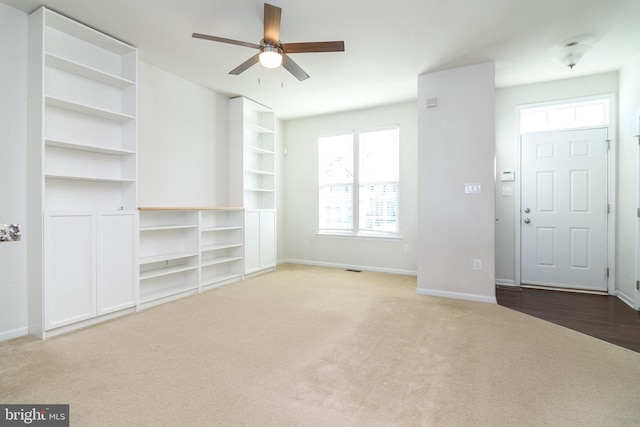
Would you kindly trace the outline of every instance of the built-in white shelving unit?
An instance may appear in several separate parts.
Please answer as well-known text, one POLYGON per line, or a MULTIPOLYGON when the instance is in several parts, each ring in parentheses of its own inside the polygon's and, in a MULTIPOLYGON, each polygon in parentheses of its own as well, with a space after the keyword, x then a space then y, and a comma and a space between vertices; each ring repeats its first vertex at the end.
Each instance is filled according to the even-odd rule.
POLYGON ((230 203, 236 205, 245 206, 244 243, 245 247, 244 262, 246 274, 275 269, 275 229, 276 225, 275 196, 276 185, 275 162, 275 114, 271 109, 246 98, 238 97, 229 100, 229 130, 230 134, 229 161, 230 203))
POLYGON ((140 304, 144 305, 168 298, 187 293, 197 293, 199 286, 198 274, 199 264, 199 224, 198 211, 190 210, 142 209, 140 219, 140 304))
POLYGON ((242 278, 244 273, 243 262, 243 243, 244 239, 243 224, 243 210, 239 208, 226 208, 228 209, 201 210, 200 240, 201 266, 201 288, 211 288, 224 284, 231 280, 238 280, 242 278))
POLYGON ((29 15, 28 179, 29 189, 28 201, 29 221, 28 245, 29 257, 29 332, 42 338, 134 310, 138 300, 137 241, 137 96, 137 48, 43 7, 29 15))
POLYGON ((139 263, 140 293, 140 306, 145 307, 196 293, 243 279, 243 208, 171 208, 149 207, 140 209, 140 258, 139 263))

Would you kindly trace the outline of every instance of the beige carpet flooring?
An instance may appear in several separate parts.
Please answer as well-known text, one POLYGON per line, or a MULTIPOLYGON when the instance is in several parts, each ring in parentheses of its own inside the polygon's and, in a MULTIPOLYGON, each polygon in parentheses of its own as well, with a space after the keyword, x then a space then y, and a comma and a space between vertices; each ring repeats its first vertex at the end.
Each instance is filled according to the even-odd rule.
POLYGON ((636 426, 640 424, 640 354, 496 305, 417 296, 415 277, 304 266, 283 265, 277 271, 45 341, 25 337, 0 344, 0 403, 70 403, 71 426, 636 426))

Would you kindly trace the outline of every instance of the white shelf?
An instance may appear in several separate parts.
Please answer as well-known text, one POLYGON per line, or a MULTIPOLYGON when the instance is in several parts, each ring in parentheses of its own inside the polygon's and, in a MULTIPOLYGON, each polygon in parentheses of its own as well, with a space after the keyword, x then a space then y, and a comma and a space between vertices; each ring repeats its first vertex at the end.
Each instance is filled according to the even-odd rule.
POLYGON ((259 154, 264 154, 273 155, 275 151, 266 149, 260 147, 252 146, 247 145, 246 147, 245 145, 245 149, 249 151, 252 151, 259 154))
POLYGON ((261 192, 272 193, 276 191, 272 189, 256 188, 245 188, 245 191, 256 192, 261 192))
POLYGON ((185 271, 194 270, 198 268, 197 266, 187 265, 180 265, 178 266, 172 266, 141 272, 140 273, 140 280, 144 280, 164 276, 183 272, 185 271))
POLYGON ((201 252, 217 251, 220 250, 242 247, 242 243, 222 243, 220 244, 208 245, 204 246, 201 248, 201 252))
POLYGON ((267 134, 273 134, 275 130, 266 127, 251 123, 247 123, 244 127, 246 131, 247 130, 253 132, 267 134))
POLYGON ((148 226, 140 227, 140 232, 150 231, 167 230, 190 229, 198 228, 198 225, 190 224, 179 224, 175 225, 171 225, 153 226, 148 226))
POLYGON ((245 169, 244 172, 247 173, 256 175, 275 176, 275 173, 261 170, 249 169, 245 169))
POLYGON ((243 226, 221 226, 219 227, 202 227, 201 230, 203 232, 213 232, 220 231, 237 230, 241 230, 243 226))
POLYGON ((236 273, 225 273, 204 277, 202 278, 201 283, 201 287, 206 287, 218 284, 227 281, 242 278, 242 274, 236 273))
POLYGON ((114 111, 104 109, 59 98, 51 96, 45 96, 45 105, 51 106, 77 112, 107 119, 121 122, 135 119, 135 116, 114 111))
POLYGON ((152 291, 141 291, 140 296, 140 301, 142 304, 183 293, 197 290, 197 286, 187 285, 182 285, 184 286, 166 288, 152 291))
POLYGON ((205 259, 201 261, 201 266, 204 267, 208 266, 221 264, 233 262, 242 260, 242 257, 233 257, 230 256, 226 257, 220 257, 205 259))
POLYGON ((117 155, 128 155, 135 154, 135 150, 129 150, 105 147, 96 146, 88 144, 73 143, 69 142, 53 140, 49 139, 45 139, 45 145, 47 146, 68 149, 106 154, 117 155))
POLYGON ((45 64, 52 67, 71 73, 118 88, 123 88, 135 85, 135 82, 110 73, 105 72, 95 68, 87 66, 63 57, 49 53, 45 53, 45 64))
MULTIPOLYGON (((169 261, 198 256, 198 253, 190 252, 175 252, 173 253, 169 253, 150 256, 140 258, 140 265, 150 264, 158 262, 169 261)), ((196 268, 198 266, 190 266, 196 268)))
POLYGON ((44 174, 45 178, 52 179, 72 180, 79 181, 107 182, 122 183, 135 182, 135 179, 125 178, 104 177, 82 176, 67 175, 53 174, 44 174))

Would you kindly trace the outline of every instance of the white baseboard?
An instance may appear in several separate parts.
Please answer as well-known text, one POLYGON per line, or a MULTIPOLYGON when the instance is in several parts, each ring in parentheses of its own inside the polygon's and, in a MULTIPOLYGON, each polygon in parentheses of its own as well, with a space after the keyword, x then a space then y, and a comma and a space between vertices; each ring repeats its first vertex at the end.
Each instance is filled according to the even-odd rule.
POLYGON ((617 298, 624 302, 628 305, 635 310, 636 310, 636 308, 633 299, 621 291, 617 289, 616 294, 617 298))
POLYGON ((500 279, 496 278, 495 280, 495 284, 501 286, 508 286, 513 287, 517 287, 520 286, 516 284, 515 280, 509 279, 500 279))
POLYGON ((461 293, 457 292, 441 291, 421 288, 417 288, 416 292, 421 295, 440 297, 452 299, 458 299, 479 302, 497 304, 497 301, 495 297, 489 297, 472 294, 461 293))
POLYGON ((294 259, 283 259, 276 262, 279 264, 283 264, 287 263, 305 265, 325 267, 349 269, 366 271, 387 273, 405 275, 417 276, 417 271, 413 270, 394 269, 369 266, 356 265, 346 264, 332 263, 294 259))
POLYGON ((28 334, 28 328, 27 326, 15 329, 8 331, 0 332, 0 342, 20 337, 27 336, 28 334))

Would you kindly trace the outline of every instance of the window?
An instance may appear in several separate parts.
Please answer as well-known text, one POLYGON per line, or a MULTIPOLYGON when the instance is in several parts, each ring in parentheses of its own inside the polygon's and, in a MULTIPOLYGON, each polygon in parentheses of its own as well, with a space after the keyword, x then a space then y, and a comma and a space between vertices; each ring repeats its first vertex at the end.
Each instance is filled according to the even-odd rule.
POLYGON ((609 116, 609 99, 595 99, 586 101, 579 102, 548 105, 539 107, 525 108, 520 111, 520 129, 521 133, 540 131, 546 131, 564 129, 607 125, 609 116))
POLYGON ((377 236, 389 236, 399 233, 398 211, 399 201, 399 128, 395 126, 390 128, 358 131, 351 133, 319 137, 319 231, 324 234, 347 234, 377 236))

